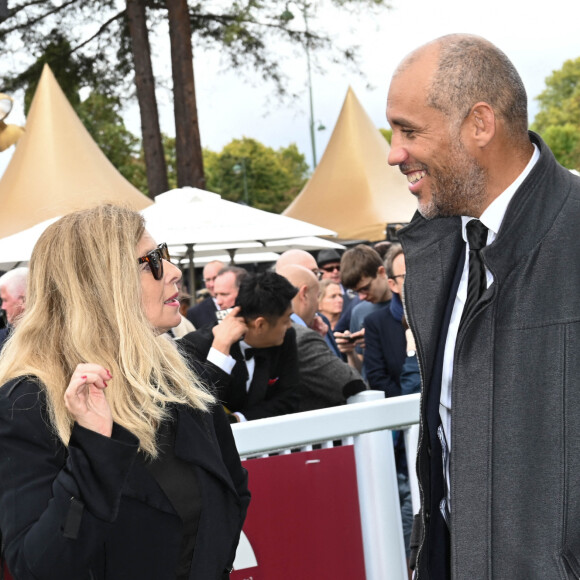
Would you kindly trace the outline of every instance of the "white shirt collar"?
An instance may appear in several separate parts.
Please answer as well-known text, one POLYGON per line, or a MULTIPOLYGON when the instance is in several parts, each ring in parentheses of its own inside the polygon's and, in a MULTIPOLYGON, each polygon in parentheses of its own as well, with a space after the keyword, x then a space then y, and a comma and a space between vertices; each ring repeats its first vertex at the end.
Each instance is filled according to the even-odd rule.
MULTIPOLYGON (((517 177, 515 181, 504 190, 484 211, 479 219, 489 229, 487 244, 489 244, 495 239, 503 221, 508 206, 516 191, 531 171, 538 160, 540 156, 539 148, 534 144, 534 151, 528 163, 521 174, 517 177)), ((462 234, 463 238, 467 243, 466 228, 467 223, 475 218, 468 216, 462 216, 462 234)))
POLYGON ((242 339, 242 340, 239 341, 239 346, 242 353, 242 355, 246 356, 245 355, 245 351, 249 348, 254 348, 252 347, 242 339))

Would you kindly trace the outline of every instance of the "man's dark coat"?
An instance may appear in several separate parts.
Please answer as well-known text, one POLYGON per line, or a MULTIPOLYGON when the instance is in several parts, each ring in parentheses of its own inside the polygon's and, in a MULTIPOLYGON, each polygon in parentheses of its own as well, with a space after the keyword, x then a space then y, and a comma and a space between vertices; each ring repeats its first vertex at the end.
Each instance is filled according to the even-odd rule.
MULTIPOLYGON (((504 580, 561 580, 580 577, 580 312, 580 244, 578 238, 580 219, 580 179, 558 165, 549 149, 536 134, 529 135, 540 149, 540 159, 513 196, 495 241, 481 251, 482 259, 495 278, 459 331, 455 348, 452 385, 451 480, 451 574, 453 579, 504 580)), ((440 580, 428 563, 432 503, 430 496, 430 453, 426 409, 441 328, 458 259, 465 253, 460 217, 426 220, 417 214, 411 224, 398 233, 406 258, 405 302, 407 318, 416 340, 423 385, 421 424, 417 466, 421 495, 417 580, 440 580)))
POLYGON ((365 347, 364 362, 367 380, 371 389, 384 391, 386 397, 391 397, 401 395, 400 378, 401 371, 406 357, 406 342, 404 330, 401 321, 394 318, 390 309, 390 300, 384 307, 366 316, 364 321, 365 327, 365 347))
MULTIPOLYGON (((245 383, 226 373, 217 366, 206 360, 213 341, 212 327, 206 327, 183 336, 180 342, 182 351, 193 363, 202 380, 217 388, 216 396, 230 412, 240 412, 249 420, 257 419, 297 412, 301 391, 297 356, 296 337, 293 327, 287 331, 282 345, 260 349, 256 349, 254 374, 248 393, 245 383)), ((232 344, 231 355, 235 358, 241 358, 239 343, 232 344)))
POLYGON ((217 309, 213 299, 209 297, 197 304, 189 308, 186 313, 186 317, 194 326, 197 329, 207 325, 216 323, 216 313, 217 309))

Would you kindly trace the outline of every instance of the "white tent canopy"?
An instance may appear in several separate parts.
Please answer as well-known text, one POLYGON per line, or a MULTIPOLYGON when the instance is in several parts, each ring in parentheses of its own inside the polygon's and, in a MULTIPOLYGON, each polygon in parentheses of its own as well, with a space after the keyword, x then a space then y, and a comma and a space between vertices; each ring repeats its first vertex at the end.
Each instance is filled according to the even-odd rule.
MULTIPOLYGON (((334 231, 294 219, 260 210, 225 200, 217 194, 195 188, 186 187, 179 189, 175 189, 156 196, 154 204, 142 210, 148 230, 156 240, 165 242, 170 246, 186 245, 190 266, 194 265, 194 256, 201 252, 208 252, 207 245, 219 244, 232 258, 239 248, 249 250, 247 243, 254 242, 254 248, 265 247, 268 242, 283 240, 288 243, 291 239, 318 236, 336 236, 334 231)), ((190 267, 190 275, 189 286, 191 292, 194 288, 193 267, 190 267)), ((274 244, 267 251, 278 251, 279 245, 274 244)), ((285 244, 284 248, 290 247, 290 244, 285 244)))
POLYGON ((239 242, 276 240, 312 236, 336 236, 334 231, 298 220, 260 210, 223 199, 217 194, 190 187, 186 187, 166 192, 157 196, 154 204, 142 210, 147 224, 147 228, 154 238, 165 241, 169 245, 225 244, 239 242))
POLYGON ((29 261, 33 249, 38 239, 47 227, 59 219, 59 217, 53 217, 27 229, 1 239, 0 240, 0 269, 4 270, 8 270, 16 266, 21 263, 29 261))
MULTIPOLYGON (((343 249, 341 245, 331 241, 316 237, 316 235, 333 235, 332 231, 292 219, 223 200, 216 194, 191 188, 185 188, 158 195, 155 203, 142 212, 146 221, 146 227, 157 241, 169 243, 173 256, 183 256, 196 266, 202 265, 213 259, 219 259, 226 262, 232 260, 238 263, 275 260, 277 254, 293 247, 307 250, 327 248, 343 249)), ((47 227, 59 218, 55 217, 16 234, 0 239, 0 269, 8 269, 29 260, 35 243, 47 227)))

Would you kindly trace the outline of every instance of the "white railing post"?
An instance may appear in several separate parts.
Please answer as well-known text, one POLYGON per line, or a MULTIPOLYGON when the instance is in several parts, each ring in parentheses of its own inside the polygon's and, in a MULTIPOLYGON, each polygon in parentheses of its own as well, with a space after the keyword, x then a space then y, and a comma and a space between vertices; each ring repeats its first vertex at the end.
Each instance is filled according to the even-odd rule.
POLYGON ((420 509, 420 498, 416 465, 418 443, 419 437, 419 425, 412 425, 404 430, 409 482, 411 493, 413 510, 413 514, 417 514, 420 509))
MULTIPOLYGON (((404 580, 408 578, 403 537, 397 479, 392 436, 391 431, 385 430, 354 436, 354 446, 365 563, 366 580, 404 580)), ((348 404, 384 399, 384 393, 380 391, 364 391, 348 399, 348 404)))

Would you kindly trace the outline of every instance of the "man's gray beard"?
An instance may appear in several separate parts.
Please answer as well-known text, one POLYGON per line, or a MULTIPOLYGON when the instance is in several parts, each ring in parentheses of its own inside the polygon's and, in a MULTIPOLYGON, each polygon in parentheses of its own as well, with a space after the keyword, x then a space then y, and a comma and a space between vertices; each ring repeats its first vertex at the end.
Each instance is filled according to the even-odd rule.
POLYGON ((457 154, 457 161, 455 167, 448 167, 443 170, 433 170, 430 174, 433 182, 431 200, 418 208, 421 215, 428 220, 438 217, 465 216, 479 217, 485 206, 485 202, 487 194, 486 183, 486 172, 473 158, 469 157, 462 146, 458 145, 453 152, 457 154))

